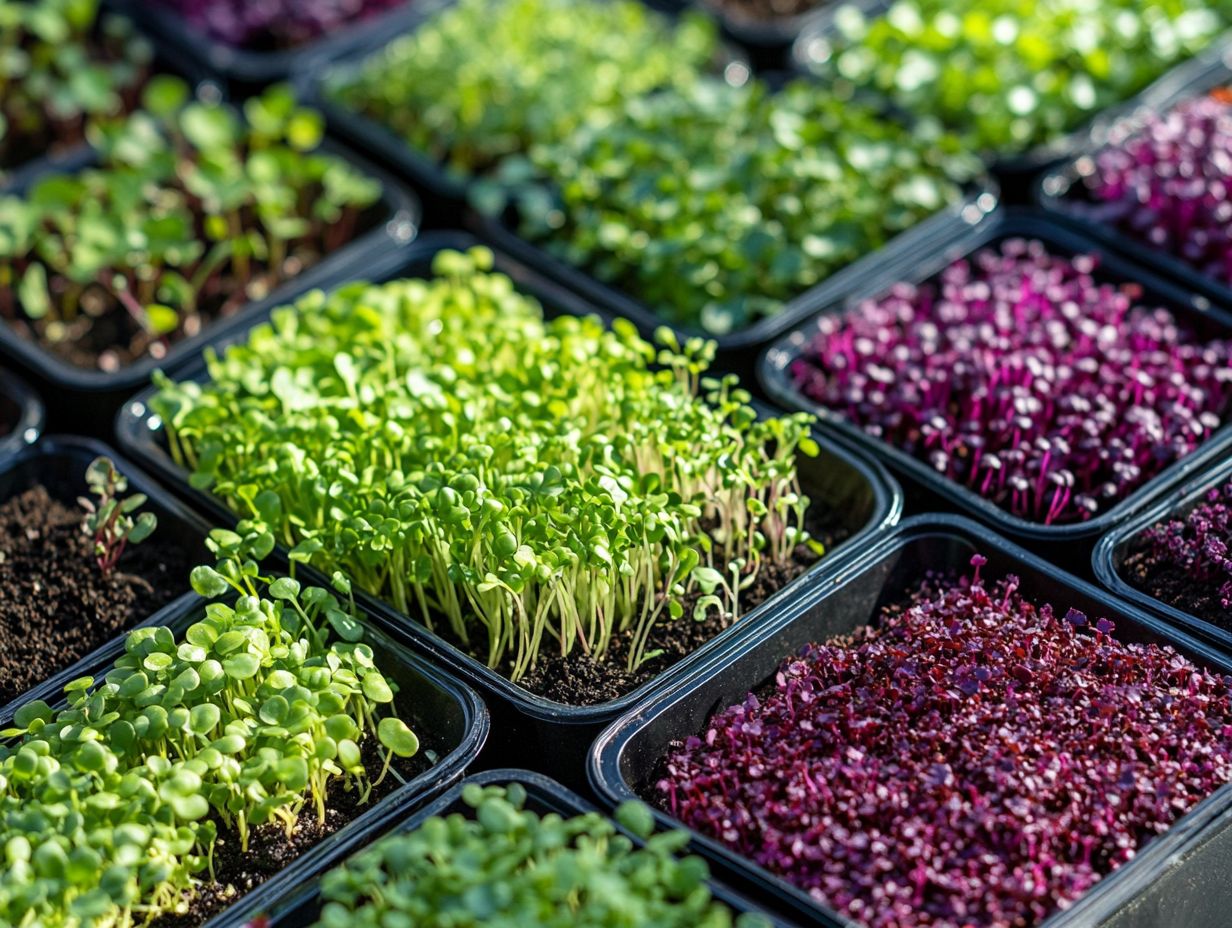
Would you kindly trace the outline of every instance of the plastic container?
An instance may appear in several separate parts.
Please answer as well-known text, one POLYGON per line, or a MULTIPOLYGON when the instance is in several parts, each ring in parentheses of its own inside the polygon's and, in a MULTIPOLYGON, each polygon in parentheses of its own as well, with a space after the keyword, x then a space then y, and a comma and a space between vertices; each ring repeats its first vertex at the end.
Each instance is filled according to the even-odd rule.
POLYGON ((1033 192, 1039 205, 1060 220, 1117 249, 1129 257, 1148 265, 1154 265, 1170 276, 1228 306, 1232 306, 1232 284, 1207 276, 1179 258, 1123 233, 1112 225, 1084 216, 1076 206, 1087 202, 1081 181, 1095 171, 1094 156, 1115 138, 1120 138, 1140 127, 1144 116, 1168 112, 1186 100, 1221 86, 1232 85, 1232 48, 1223 43, 1178 69, 1108 121, 1085 134, 1073 159, 1040 178, 1033 192))
MULTIPOLYGON (((415 831, 428 818, 472 811, 461 799, 462 789, 469 783, 483 786, 521 784, 527 791, 526 809, 542 814, 555 814, 567 818, 595 811, 595 807, 576 794, 543 775, 526 770, 498 769, 471 776, 399 825, 395 831, 402 833, 415 831)), ((319 884, 315 880, 273 904, 268 911, 269 928, 308 928, 316 923, 321 908, 319 884)), ((760 911, 748 901, 712 879, 709 883, 713 897, 738 913, 760 911)), ((777 920, 772 923, 779 928, 788 928, 787 923, 777 920)), ((631 838, 639 847, 645 843, 636 838, 631 838)), ((630 834, 620 828, 621 833, 630 834)))
MULTIPOLYGON (((1096 539, 1110 528, 1150 505, 1156 498, 1232 450, 1232 421, 1222 426, 1198 451, 1176 462, 1115 505, 1085 522, 1048 526, 1013 515, 966 487, 939 474, 926 462, 872 436, 799 393, 790 378, 790 365, 802 354, 816 330, 817 317, 776 341, 759 361, 758 377, 773 400, 786 408, 809 410, 886 463, 895 474, 1023 543, 1047 543, 1050 556, 1062 563, 1071 556, 1085 566, 1096 539)), ((820 315, 845 312, 863 300, 877 296, 896 281, 925 282, 953 261, 1011 237, 1042 239, 1054 253, 1066 255, 1090 251, 1101 254, 1099 277, 1139 282, 1143 287, 1142 304, 1166 306, 1203 335, 1232 337, 1232 313, 1212 307, 1208 301, 1154 274, 1138 263, 1127 260, 1097 243, 1035 211, 1001 209, 959 238, 934 248, 929 253, 881 265, 852 287, 842 300, 834 300, 820 315)))
POLYGON ((0 434, 0 460, 17 453, 24 448, 37 442, 42 434, 46 416, 42 401, 22 380, 4 370, 0 370, 0 429, 11 423, 7 431, 0 434))
MULTIPOLYGON (((1206 58, 1210 53, 1204 53, 1186 62, 1180 62, 1133 98, 1099 112, 1064 136, 1017 153, 984 152, 985 162, 1000 184, 1004 201, 1015 205, 1028 203, 1038 173, 1074 155, 1091 136, 1098 136, 1122 114, 1154 99, 1185 80, 1195 61, 1206 58)), ((856 6, 869 17, 882 15, 892 6, 891 0, 855 0, 848 3, 837 3, 823 10, 821 15, 801 31, 791 51, 791 60, 794 68, 804 73, 815 73, 814 66, 830 57, 837 30, 833 22, 835 12, 842 6, 856 6)), ((1211 46, 1223 46, 1232 36, 1231 31, 1217 38, 1211 46)))
POLYGON ((734 15, 723 9, 717 0, 693 0, 691 7, 716 19, 720 24, 724 34, 747 50, 755 65, 759 67, 782 67, 788 64, 794 43, 800 34, 826 16, 828 8, 842 0, 828 0, 809 10, 792 16, 776 17, 761 20, 734 15))
POLYGON ((1120 597, 1160 617, 1190 634, 1208 641, 1232 654, 1232 630, 1222 628, 1189 612, 1160 600, 1131 584, 1123 574, 1124 561, 1132 552, 1141 533, 1162 521, 1185 516, 1203 500, 1206 494, 1232 480, 1232 460, 1228 460, 1184 485, 1150 509, 1111 529, 1099 542, 1093 554, 1093 570, 1099 582, 1120 597))
MULTIPOLYGON (((233 315, 205 326, 198 335, 176 342, 162 359, 145 357, 113 373, 78 367, 56 356, 40 344, 17 333, 8 323, 0 319, 0 361, 23 372, 46 399, 52 429, 75 432, 106 438, 108 425, 123 401, 149 383, 153 370, 176 371, 221 333, 236 325, 244 325, 267 309, 286 302, 313 288, 330 287, 365 274, 372 263, 399 252, 418 234, 421 211, 416 197, 391 175, 327 139, 320 150, 341 157, 382 184, 382 199, 370 208, 358 234, 350 243, 278 287, 267 298, 249 303, 233 315)), ((73 173, 95 162, 90 150, 80 150, 73 156, 55 164, 56 169, 73 173)), ((42 163, 34 165, 24 174, 24 186, 11 188, 6 192, 21 194, 53 165, 42 163)))
MULTIPOLYGON (((631 798, 653 798, 655 768, 674 741, 703 732, 709 717, 771 680, 781 662, 806 644, 849 633, 876 620, 884 606, 897 603, 930 571, 970 572, 969 558, 978 552, 988 559, 984 576, 1019 575, 1023 594, 1031 598, 1109 618, 1116 624, 1116 638, 1129 642, 1168 642, 1200 664, 1222 674, 1232 670, 1231 658, 1016 546, 970 520, 949 515, 909 519, 860 555, 847 559, 840 574, 817 583, 767 622, 732 641, 685 681, 617 721, 597 739, 589 761, 590 782, 606 807, 631 798)), ((1114 925, 1118 928, 1224 928, 1230 892, 1224 867, 1229 851, 1228 832, 1222 828, 1232 815, 1232 785, 1224 785, 1141 851, 1132 861, 1101 881, 1070 909, 1046 919, 1038 928, 1083 928, 1114 925), (1206 908, 1221 915, 1212 921, 1153 919, 1153 912, 1206 908), (1208 891, 1224 900, 1223 909, 1196 898, 1208 891)), ((811 923, 838 928, 857 928, 856 924, 817 902, 812 897, 709 838, 695 834, 697 849, 716 865, 716 873, 753 897, 772 899, 793 913, 811 913, 811 923)), ((664 827, 681 825, 664 811, 655 816, 664 827)))
MULTIPOLYGON (((916 252, 934 241, 955 236, 994 208, 997 198, 991 179, 980 179, 963 202, 943 210, 896 237, 882 249, 848 266, 786 303, 781 312, 741 330, 717 337, 694 329, 672 325, 643 302, 596 279, 586 271, 556 257, 543 248, 520 237, 505 217, 492 218, 467 207, 468 182, 408 145, 391 130, 332 101, 322 90, 328 82, 355 72, 367 56, 390 40, 384 36, 349 56, 329 64, 322 61, 312 74, 302 74, 298 86, 301 98, 325 114, 331 130, 363 150, 372 152, 438 199, 453 204, 452 217, 460 210, 467 228, 517 260, 580 294, 584 299, 609 314, 623 316, 634 322, 644 337, 651 339, 656 328, 668 324, 682 338, 700 334, 717 342, 716 367, 752 378, 757 351, 783 332, 809 316, 844 290, 849 282, 895 256, 916 252)), ((730 83, 741 85, 751 77, 747 62, 730 54, 723 72, 730 83)), ((416 27, 452 0, 438 0, 434 5, 420 7, 416 27)))
MULTIPOLYGON (((420 738, 420 754, 436 758, 434 765, 381 798, 345 826, 317 843, 278 873, 203 924, 202 928, 237 928, 281 896, 310 881, 383 833, 396 819, 417 808, 457 782, 476 759, 487 737, 490 722, 484 704, 470 688, 458 683, 413 653, 403 644, 366 621, 366 642, 372 646, 377 667, 398 687, 393 706, 420 738)), ((202 617, 204 601, 195 597, 161 613, 159 624, 168 627, 178 636, 202 617)), ((122 638, 97 651, 77 676, 88 674, 101 679, 124 650, 122 638)), ((42 698, 54 707, 62 704, 60 690, 47 686, 32 694, 29 698, 42 698)), ((0 710, 0 728, 8 726, 17 703, 0 710)))
MULTIPOLYGON (((144 509, 158 516, 158 527, 148 544, 173 543, 183 548, 193 563, 208 561, 204 541, 211 527, 129 461, 99 442, 75 437, 50 436, 34 447, 29 447, 0 462, 0 502, 42 483, 56 500, 72 506, 78 497, 89 494, 84 474, 91 461, 101 455, 110 457, 121 474, 128 478, 131 493, 144 493, 150 498, 144 509)), ((43 683, 4 705, 0 704, 0 715, 46 692, 58 693, 64 684, 82 675, 86 667, 93 666, 104 649, 114 646, 114 641, 68 665, 43 683)), ((134 621, 130 628, 163 623, 167 617, 200 600, 190 589, 186 571, 183 581, 184 593, 150 616, 134 621)))
MULTIPOLYGON (((421 651, 483 693, 495 717, 494 745, 506 762, 540 766, 569 783, 581 783, 585 750, 602 727, 655 690, 670 685, 735 630, 727 630, 661 675, 619 699, 590 707, 573 707, 532 694, 384 603, 364 596, 365 605, 387 626, 405 629, 421 651)), ((847 539, 804 576, 829 573, 845 552, 861 548, 868 538, 898 521, 902 504, 901 492, 885 470, 828 429, 816 436, 824 449, 821 458, 801 460, 803 490, 818 504, 831 508, 842 520, 847 539)), ((125 405, 116 421, 121 444, 158 474, 159 478, 222 524, 233 524, 236 517, 216 498, 188 487, 185 472, 176 466, 165 449, 161 422, 149 412, 148 401, 154 390, 147 390, 125 405)), ((522 291, 540 298, 550 315, 594 313, 578 298, 507 256, 496 254, 496 269, 512 276, 522 291)), ((433 254, 444 248, 466 248, 476 240, 461 234, 433 234, 416 243, 404 265, 374 278, 428 275, 433 254)), ((798 579, 742 618, 737 627, 760 622, 794 596, 803 579, 798 579)), ((204 380, 206 376, 202 362, 184 372, 184 379, 204 380)), ((232 342, 244 334, 236 331, 223 341, 232 342)))
POLYGON ((177 12, 163 7, 155 0, 104 0, 110 7, 129 16, 161 51, 169 56, 189 61, 214 75, 232 91, 240 94, 255 91, 266 85, 288 79, 311 59, 324 55, 341 55, 379 35, 387 35, 402 28, 407 18, 423 0, 407 0, 406 4, 370 18, 352 23, 312 42, 295 48, 272 51, 257 51, 231 46, 204 35, 177 12))

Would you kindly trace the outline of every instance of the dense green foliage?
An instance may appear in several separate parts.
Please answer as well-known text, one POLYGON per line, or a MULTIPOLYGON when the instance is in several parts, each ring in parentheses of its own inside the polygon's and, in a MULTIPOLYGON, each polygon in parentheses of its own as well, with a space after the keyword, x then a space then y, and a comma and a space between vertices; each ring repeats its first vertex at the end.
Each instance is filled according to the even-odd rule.
POLYGON ((719 335, 741 329, 781 311, 783 304, 961 197, 963 189, 953 178, 974 176, 979 167, 957 147, 957 140, 923 124, 910 133, 863 106, 797 81, 774 95, 761 83, 740 87, 709 79, 675 93, 656 95, 631 102, 619 122, 591 122, 557 146, 536 148, 533 155, 536 172, 559 190, 560 209, 522 209, 521 231, 564 259, 627 291, 673 323, 719 335))
POLYGON ((40 179, 25 196, 0 197, 0 317, 24 322, 53 344, 69 345, 88 336, 101 317, 118 333, 115 342, 138 357, 166 338, 177 338, 198 331, 206 319, 232 312, 333 250, 353 232, 359 211, 378 199, 380 186, 337 157, 317 152, 324 128, 319 114, 296 106, 288 88, 276 88, 245 103, 243 117, 222 105, 189 102, 187 86, 173 78, 156 78, 145 88, 144 109, 125 120, 93 126, 92 134, 100 165, 72 175, 53 174, 40 179))
POLYGON ((0 923, 18 928, 125 928, 186 907, 195 886, 213 870, 213 853, 221 831, 246 849, 252 827, 274 821, 292 830, 303 809, 324 818, 329 788, 355 790, 363 800, 377 782, 361 761, 362 744, 379 739, 388 757, 413 755, 419 743, 406 725, 389 713, 393 689, 378 667, 347 602, 324 589, 300 589, 295 580, 262 578, 251 556, 268 553, 274 541, 266 535, 215 531, 209 542, 221 559, 218 568, 196 568, 192 585, 205 596, 237 595, 208 605, 204 617, 178 638, 166 627, 137 629, 128 636, 124 653, 98 686, 88 676, 66 686, 68 706, 57 711, 38 701, 20 708, 0 750, 0 923))
POLYGON ((505 787, 468 784, 462 795, 472 813, 429 818, 416 831, 387 837, 322 878, 323 907, 317 928, 385 928, 402 925, 424 928, 476 928, 483 926, 540 926, 544 928, 618 928, 625 925, 665 928, 764 928, 769 920, 755 915, 734 916, 730 909, 713 899, 707 886, 708 867, 700 857, 676 857, 690 838, 683 830, 652 836, 653 819, 645 806, 629 803, 616 813, 622 824, 647 842, 639 848, 608 819, 594 812, 568 818, 526 810, 526 790, 517 783, 505 787))
POLYGON ((712 346, 697 339, 657 351, 623 321, 609 328, 594 317, 544 320, 542 308, 502 274, 490 273, 491 252, 439 253, 432 279, 346 285, 329 296, 314 293, 251 332, 247 341, 209 359, 208 384, 160 382, 151 406, 166 425, 172 454, 193 471, 193 485, 209 488, 242 514, 260 519, 304 561, 345 575, 431 626, 441 619, 477 657, 519 679, 546 646, 603 659, 614 633, 632 631, 631 668, 646 659, 645 639, 656 620, 681 616, 685 593, 701 593, 697 615, 714 608, 734 616, 740 590, 755 582, 764 564, 784 564, 806 537, 796 453, 816 454, 807 416, 759 420, 733 378, 705 377, 712 346))
POLYGON ((809 46, 813 66, 828 79, 841 78, 882 91, 894 104, 916 116, 935 117, 960 134, 975 150, 1011 155, 1037 144, 1049 142, 1077 128, 1097 113, 1132 96, 1177 63, 1201 50, 1232 23, 1232 4, 1227 0, 1165 0, 1148 4, 1126 0, 895 0, 884 15, 865 15, 851 5, 836 15, 837 35, 809 46))
POLYGON ((148 43, 135 37, 130 23, 115 16, 99 16, 99 0, 0 0, 0 173, 47 153, 59 153, 83 140, 86 122, 89 117, 118 115, 136 104, 140 84, 153 55, 148 43))
POLYGON ((612 121, 621 101, 669 85, 687 82, 716 57, 717 31, 703 18, 691 16, 672 28, 642 3, 626 0, 458 0, 410 34, 395 40, 366 61, 356 74, 327 88, 332 97, 393 130, 413 147, 464 175, 486 172, 508 155, 527 152, 532 144, 559 141, 588 117, 612 121))

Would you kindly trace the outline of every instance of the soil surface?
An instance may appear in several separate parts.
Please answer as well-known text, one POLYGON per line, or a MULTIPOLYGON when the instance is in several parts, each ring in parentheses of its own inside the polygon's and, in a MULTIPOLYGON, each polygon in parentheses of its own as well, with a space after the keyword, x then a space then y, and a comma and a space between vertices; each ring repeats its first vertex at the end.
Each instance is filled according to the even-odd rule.
POLYGON ((787 19, 807 13, 824 5, 828 0, 703 0, 704 5, 714 9, 735 21, 764 23, 787 19))
POLYGON ((82 530, 83 512, 54 499, 41 484, 0 504, 0 630, 0 705, 12 700, 84 656, 188 590, 188 553, 155 535, 144 544, 128 547, 112 574, 104 575, 93 558, 91 540, 82 530))
MULTIPOLYGON (((277 874, 323 839, 337 832, 361 815, 377 801, 429 768, 430 762, 422 750, 412 758, 395 760, 390 774, 372 790, 367 803, 360 805, 358 790, 346 791, 337 780, 328 791, 325 823, 319 821, 314 807, 310 804, 302 811, 290 836, 281 824, 270 823, 250 829, 248 852, 242 852, 238 837, 216 818, 218 836, 214 853, 215 880, 208 880, 208 871, 203 875, 204 883, 191 899, 186 913, 159 917, 151 923, 150 928, 196 928, 277 874), (401 776, 401 780, 394 776, 394 770, 401 776)), ((384 761, 379 745, 371 736, 361 745, 365 767, 374 780, 380 773, 384 761)))
POLYGON ((1121 569, 1125 580, 1132 586, 1160 601, 1232 632, 1232 614, 1221 605, 1218 584, 1202 584, 1174 565, 1159 561, 1148 550, 1136 550, 1127 556, 1121 569))
MULTIPOLYGON (((662 650, 662 654, 644 663, 632 673, 626 670, 626 663, 633 636, 633 630, 614 636, 604 662, 598 663, 577 649, 564 658, 545 645, 535 667, 519 680, 519 685, 533 693, 572 706, 588 706, 610 701, 631 692, 677 663, 730 626, 731 618, 711 610, 704 621, 698 622, 691 617, 697 594, 684 602, 684 616, 677 621, 661 620, 652 628, 646 648, 647 652, 662 650)), ((818 562, 818 556, 805 546, 798 546, 793 553, 793 561, 783 569, 763 571, 756 584, 741 594, 741 615, 745 615, 818 562)), ((808 531, 830 551, 846 537, 846 532, 835 524, 821 522, 809 512, 808 531)), ((450 639, 449 631, 438 624, 437 632, 450 639)), ((507 676, 512 668, 506 664, 497 670, 507 676)))

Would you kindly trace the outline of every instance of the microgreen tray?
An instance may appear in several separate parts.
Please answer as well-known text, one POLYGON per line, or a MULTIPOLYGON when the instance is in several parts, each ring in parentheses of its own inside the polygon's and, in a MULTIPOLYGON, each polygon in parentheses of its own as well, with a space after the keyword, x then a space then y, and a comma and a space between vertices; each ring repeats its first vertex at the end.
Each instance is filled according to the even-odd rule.
POLYGON ((1232 632, 1177 607, 1164 602, 1133 585, 1127 580, 1124 569, 1127 556, 1131 553, 1143 532, 1161 522, 1184 517, 1203 501, 1207 494, 1232 480, 1232 461, 1224 460, 1180 487, 1149 509, 1114 527, 1101 538, 1093 553, 1093 566, 1096 578, 1116 595, 1165 620, 1169 624, 1206 641, 1232 654, 1232 632))
MULTIPOLYGON (((596 811, 594 806, 573 792, 541 774, 520 769, 495 769, 471 776, 398 825, 397 831, 401 833, 415 831, 427 818, 473 812, 462 800, 462 791, 467 784, 483 786, 521 784, 527 791, 526 809, 542 814, 555 814, 565 818, 596 811)), ((307 928, 316 922, 321 908, 320 889, 317 881, 313 881, 271 904, 267 914, 269 919, 268 928, 307 928)), ((735 912, 760 911, 749 901, 712 879, 709 887, 715 899, 726 904, 735 912)), ((774 920, 775 928, 789 928, 789 922, 774 920)), ((634 842, 639 846, 644 842, 634 837, 634 842)))
POLYGON ((1172 255, 1123 233, 1111 225, 1082 215, 1076 207, 1090 203, 1082 189, 1083 179, 1095 170, 1094 157, 1114 139, 1123 139, 1140 126, 1143 116, 1167 114, 1179 104, 1217 88, 1232 84, 1232 49, 1223 43, 1182 66, 1130 104, 1082 135, 1076 143, 1068 161, 1040 177, 1033 191, 1038 204, 1057 219, 1115 248, 1130 258, 1151 266, 1204 294, 1224 306, 1232 306, 1232 285, 1212 278, 1172 255))
MULTIPOLYGON (((599 738, 592 749, 588 770, 592 786, 604 804, 610 807, 632 798, 650 799, 660 761, 675 742, 703 732, 709 717, 772 680, 782 661, 809 643, 845 635, 876 620, 884 606, 899 603, 930 573, 966 572, 975 553, 988 559, 981 569, 991 576, 1017 575, 1025 598, 1112 620, 1117 640, 1169 644, 1201 666, 1222 675, 1232 671, 1230 656, 1105 593, 967 519, 953 516, 927 516, 909 519, 858 556, 848 559, 832 582, 819 583, 769 621, 733 640, 681 683, 614 723, 599 738)), ((1188 928, 1218 928, 1226 923, 1226 913, 1205 898, 1218 898, 1232 841, 1232 785, 1224 785, 1178 820, 1163 835, 1150 841, 1131 861, 1098 882, 1073 907, 1047 918, 1038 928, 1157 928, 1161 925, 1184 925, 1188 928)), ((713 840, 695 833, 697 849, 715 864, 717 874, 756 899, 774 899, 782 910, 829 928, 859 927, 798 889, 713 840)), ((680 823, 661 810, 655 815, 664 827, 679 827, 680 823)))
MULTIPOLYGON (((894 282, 926 282, 953 261, 1010 238, 1040 239, 1055 254, 1099 253, 1101 259, 1096 277, 1121 283, 1140 283, 1143 292, 1135 301, 1148 305, 1166 307, 1201 334, 1232 336, 1232 314, 1211 306, 1209 301, 1155 274, 1138 262, 1131 262, 1093 241, 1030 210, 1000 209, 958 239, 938 244, 929 252, 880 266, 808 322, 780 338, 764 353, 757 369, 760 381, 774 401, 785 408, 809 410, 880 460, 913 486, 987 523, 1017 541, 1067 545, 1066 555, 1076 553, 1084 564, 1095 541, 1112 526, 1150 505, 1157 497, 1232 449, 1232 423, 1221 426, 1198 451, 1177 461, 1124 498, 1087 521, 1048 525, 1014 516, 972 490, 937 473, 927 462, 869 435, 801 394, 791 380, 790 369, 816 332, 818 318, 847 311, 864 300, 882 295, 894 282)), ((1053 547, 1051 555, 1060 559, 1063 554, 1053 547)))
MULTIPOLYGON (((44 484, 55 499, 68 505, 87 493, 85 475, 88 464, 99 455, 109 457, 128 480, 131 492, 144 494, 150 499, 145 508, 157 516, 158 526, 153 544, 170 542, 180 546, 191 558, 207 558, 204 543, 210 525, 133 464, 98 441, 70 436, 50 436, 0 463, 0 499, 7 500, 37 484, 44 484)), ((109 644, 88 654, 6 705, 0 705, 0 714, 9 713, 28 700, 59 694, 64 684, 82 675, 87 667, 95 665, 103 652, 115 648, 118 638, 109 644)), ((181 581, 184 593, 150 616, 138 618, 128 629, 159 624, 200 600, 191 590, 186 572, 181 581)))
MULTIPOLYGON (((441 664, 484 693, 499 723, 494 730, 495 745, 517 761, 538 757, 558 778, 579 780, 584 750, 602 726, 653 691, 667 686, 735 630, 725 631, 662 674, 617 700, 586 707, 573 707, 532 694, 409 619, 389 605, 365 596, 364 601, 386 626, 402 628, 441 664)), ((737 624, 758 623, 792 597, 805 577, 828 574, 846 552, 860 549, 868 538, 896 522, 901 511, 900 492, 881 466, 874 463, 831 430, 825 430, 815 436, 823 449, 820 457, 801 461, 801 481, 805 494, 840 516, 845 540, 802 577, 785 586, 737 624)), ((235 517, 218 499, 189 487, 185 472, 176 466, 165 448, 161 423, 147 409, 152 390, 147 390, 126 404, 116 420, 121 444, 158 474, 163 481, 224 524, 234 523, 235 517)), ((495 270, 508 274, 522 291, 540 299, 550 315, 595 313, 586 304, 515 260, 497 254, 495 270)), ((404 263, 393 261, 367 269, 373 281, 428 274, 433 254, 444 249, 464 249, 475 243, 468 235, 443 233, 426 236, 412 247, 404 263)), ((204 364, 200 362, 184 370, 180 379, 204 380, 204 364)), ((214 344, 218 347, 242 338, 247 328, 233 330, 214 344)))
MULTIPOLYGON (((390 828, 397 819, 415 809, 458 781, 477 757, 488 735, 489 719, 485 705, 470 688, 451 679, 422 659, 394 634, 384 632, 365 621, 365 641, 373 648, 375 665, 398 687, 394 703, 398 716, 413 726, 420 739, 420 754, 433 760, 432 766, 389 793, 337 831, 320 840, 281 871, 208 920, 201 928, 238 928, 279 897, 308 882, 390 828)), ((159 614, 157 622, 179 636, 202 616, 204 601, 194 595, 159 614)), ((100 680, 124 650, 124 641, 118 638, 78 668, 75 676, 90 675, 100 680)), ((55 709, 61 703, 59 688, 48 685, 30 694, 28 698, 42 698, 55 709)), ((8 727, 17 706, 13 704, 0 711, 0 727, 8 727)))

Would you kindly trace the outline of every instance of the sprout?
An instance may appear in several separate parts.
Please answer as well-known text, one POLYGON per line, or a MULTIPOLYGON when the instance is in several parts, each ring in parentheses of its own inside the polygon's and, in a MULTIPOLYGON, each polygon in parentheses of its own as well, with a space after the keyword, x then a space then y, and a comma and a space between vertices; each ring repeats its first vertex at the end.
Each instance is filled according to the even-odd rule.
MULTIPOLYGON (((637 848, 606 818, 594 812, 569 817, 541 815, 526 808, 527 793, 520 784, 484 787, 471 783, 462 792, 469 813, 430 817, 413 831, 386 837, 321 878, 322 909, 316 928, 381 928, 395 924, 434 928, 464 924, 617 926, 636 925, 678 928, 769 928, 769 920, 759 915, 734 916, 727 906, 712 899, 706 884, 710 872, 701 858, 676 856, 689 839, 684 831, 661 834, 637 848)), ((647 839, 654 823, 650 811, 643 806, 635 817, 627 808, 622 818, 637 818, 637 836, 647 839)))
POLYGON ((868 433, 932 465, 942 475, 973 490, 1015 516, 1046 525, 1080 522, 1112 507, 1177 460, 1196 451, 1227 418, 1232 406, 1232 340, 1201 338, 1165 309, 1141 305, 1139 285, 1099 281, 1096 256, 1058 257, 1039 241, 1011 239, 949 265, 936 279, 917 287, 901 283, 846 314, 821 317, 816 336, 790 369, 794 383, 804 396, 838 413, 868 433))
POLYGON ((1170 646, 1122 643, 1111 622, 1031 600, 1013 575, 991 584, 977 578, 985 558, 971 560, 977 576, 951 584, 931 579, 849 638, 809 645, 781 665, 771 687, 713 716, 703 733, 670 750, 656 793, 672 814, 869 928, 912 928, 941 925, 1034 926, 1071 904, 1232 777, 1232 698, 1228 677, 1202 670, 1170 646))
POLYGON ((114 464, 109 458, 100 456, 93 460, 86 472, 87 484, 95 499, 80 497, 77 502, 87 514, 82 530, 94 540, 93 552, 100 569, 105 575, 113 570, 129 544, 139 544, 150 536, 157 526, 157 516, 150 512, 136 513, 147 501, 146 495, 139 493, 127 498, 121 498, 128 486, 128 479, 117 472, 114 464))
POLYGON ((630 672, 648 658, 648 638, 656 623, 681 617, 685 597, 705 594, 727 622, 739 615, 739 594, 768 569, 790 565, 796 547, 809 541, 796 457, 817 454, 809 415, 759 420, 734 377, 708 377, 713 345, 694 338, 682 345, 665 329, 657 351, 630 324, 564 316, 545 322, 540 304, 516 291, 509 277, 491 272, 491 251, 438 253, 432 279, 348 285, 328 296, 318 292, 277 311, 244 342, 209 358, 209 383, 175 385, 163 376, 151 405, 167 425, 170 451, 203 486, 291 547, 291 558, 377 595, 433 628, 444 621, 452 638, 481 660, 519 681, 547 648, 603 662, 616 635, 627 635, 630 672))

